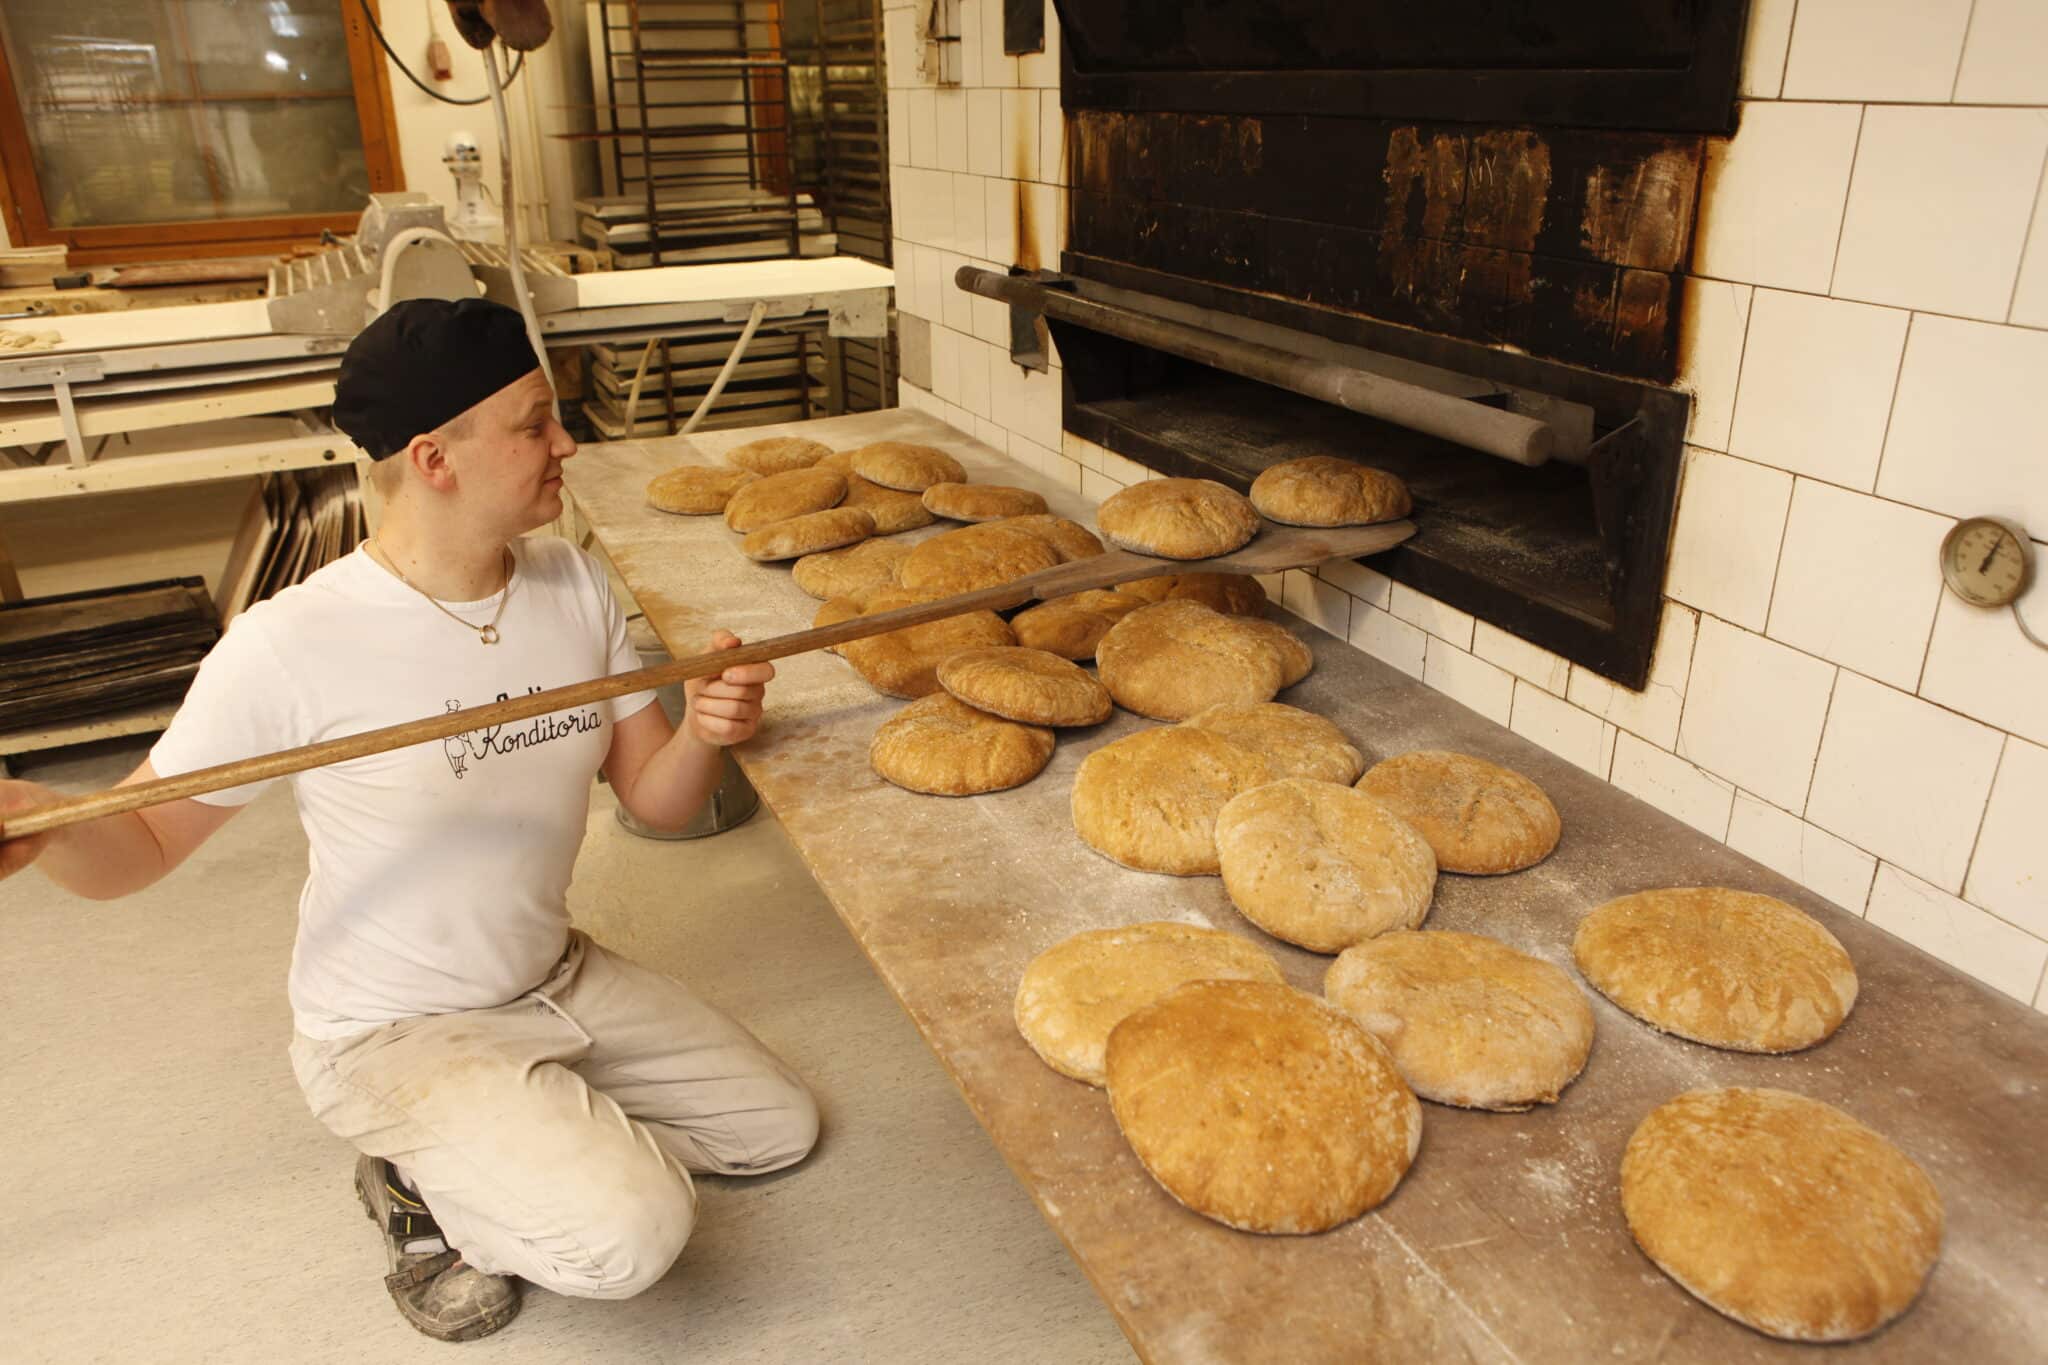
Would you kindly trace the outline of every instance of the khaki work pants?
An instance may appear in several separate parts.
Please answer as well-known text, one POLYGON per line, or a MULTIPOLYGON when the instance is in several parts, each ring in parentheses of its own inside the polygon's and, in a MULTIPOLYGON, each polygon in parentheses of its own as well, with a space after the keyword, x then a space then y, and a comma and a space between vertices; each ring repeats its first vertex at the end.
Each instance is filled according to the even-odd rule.
POLYGON ((799 1078, 742 1026, 671 979, 610 953, 578 931, 549 978, 526 995, 497 1008, 411 1018, 334 1041, 296 1036, 291 1051, 295 1073, 316 1117, 363 1152, 390 1160, 414 1183, 454 1249, 483 1272, 514 1275, 568 1296, 626 1298, 659 1281, 680 1254, 693 1226, 697 1203, 690 1173, 760 1174, 788 1166, 807 1155, 817 1136, 817 1106, 799 1078))

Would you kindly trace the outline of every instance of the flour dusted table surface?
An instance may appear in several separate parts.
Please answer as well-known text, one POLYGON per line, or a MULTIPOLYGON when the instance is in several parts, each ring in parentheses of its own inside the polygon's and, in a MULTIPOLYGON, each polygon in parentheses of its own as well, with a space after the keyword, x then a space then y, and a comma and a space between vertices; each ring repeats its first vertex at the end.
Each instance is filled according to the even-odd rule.
MULTIPOLYGON (((834 906, 1143 1357, 1156 1362, 1459 1361, 1963 1361, 1970 1365, 2043 1360, 2048 1340, 2048 1021, 1392 669, 1301 625, 1317 654, 1317 671, 1281 698, 1332 718, 1373 760, 1413 748, 1455 748, 1506 763, 1541 783, 1564 816, 1563 842, 1545 864, 1506 878, 1442 876, 1427 927, 1483 931, 1570 969, 1569 940, 1582 913, 1613 896, 1658 885, 1723 884, 1775 894, 1816 913, 1856 958, 1862 997, 1838 1036, 1807 1054, 1775 1058, 1729 1054, 1655 1034, 1591 993, 1599 1031, 1587 1070, 1556 1105, 1515 1116, 1425 1106, 1422 1148, 1404 1183, 1381 1209, 1320 1237, 1239 1234, 1181 1208, 1145 1174, 1120 1137, 1103 1095, 1044 1067, 1013 1028, 1010 999, 1028 959, 1076 930, 1160 918, 1212 924, 1265 943, 1294 985, 1319 994, 1326 960, 1268 938, 1234 913, 1217 878, 1179 879, 1124 870, 1093 853, 1072 833, 1067 798, 1078 762, 1095 747, 1150 723, 1122 712, 1096 731, 1064 732, 1049 769, 1017 790, 962 800, 917 795, 884 784, 866 765, 869 736, 904 703, 877 696, 835 656, 783 660, 762 736, 737 755, 834 906), (1619 1210, 1617 1163, 1633 1127, 1654 1106, 1689 1088, 1728 1084, 1781 1086, 1837 1105, 1884 1133, 1926 1167, 1946 1201, 1947 1243, 1921 1303, 1872 1341, 1828 1349, 1775 1342, 1719 1317, 1666 1279, 1632 1244, 1619 1210)), ((585 448, 566 468, 576 501, 673 654, 697 652, 717 625, 753 639, 806 627, 818 604, 795 589, 786 567, 750 563, 719 519, 670 517, 645 507, 642 488, 655 473, 766 435, 803 434, 840 448, 888 438, 946 447, 981 481, 1036 487, 1058 511, 1093 524, 1082 499, 924 414, 894 410, 787 425, 585 448)))

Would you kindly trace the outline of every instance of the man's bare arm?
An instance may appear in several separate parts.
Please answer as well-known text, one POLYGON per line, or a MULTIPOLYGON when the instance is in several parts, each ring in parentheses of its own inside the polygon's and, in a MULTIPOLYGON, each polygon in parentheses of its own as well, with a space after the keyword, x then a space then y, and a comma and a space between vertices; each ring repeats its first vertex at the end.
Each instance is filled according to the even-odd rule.
MULTIPOLYGON (((141 890, 171 872, 240 808, 183 799, 22 839, 0 842, 0 879, 33 864, 58 885, 88 899, 109 900, 141 890)), ((0 820, 62 800, 61 794, 31 781, 0 781, 0 820)), ((146 761, 118 785, 125 786, 157 779, 153 766, 146 761)))

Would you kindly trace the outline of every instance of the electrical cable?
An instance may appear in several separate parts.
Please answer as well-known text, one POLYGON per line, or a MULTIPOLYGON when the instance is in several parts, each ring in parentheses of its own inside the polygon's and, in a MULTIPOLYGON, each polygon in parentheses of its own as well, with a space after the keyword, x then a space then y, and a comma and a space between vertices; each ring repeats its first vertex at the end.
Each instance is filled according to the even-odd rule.
MULTIPOLYGON (((413 85, 433 99, 447 104, 459 106, 475 106, 490 102, 491 93, 473 98, 457 98, 444 95, 434 90, 418 78, 390 45, 370 8, 368 0, 358 0, 358 4, 377 41, 390 60, 413 85)), ((504 83, 505 88, 510 88, 523 70, 527 54, 523 50, 518 55, 504 83)))
POLYGON ((528 338, 552 395, 555 417, 560 417, 560 400, 542 333, 530 295, 520 249, 508 115, 494 46, 482 50, 499 139, 503 205, 501 212, 507 261, 517 307, 525 323, 528 338))

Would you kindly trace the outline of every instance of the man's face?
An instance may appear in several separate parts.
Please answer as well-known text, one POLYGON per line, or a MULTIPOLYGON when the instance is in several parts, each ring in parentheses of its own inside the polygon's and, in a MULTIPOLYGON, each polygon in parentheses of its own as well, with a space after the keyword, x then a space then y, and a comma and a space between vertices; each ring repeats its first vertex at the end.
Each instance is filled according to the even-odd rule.
POLYGON ((463 501, 489 533, 509 537, 522 534, 555 519, 562 512, 561 465, 576 452, 575 442, 553 416, 551 391, 538 367, 469 410, 447 446, 463 501))

